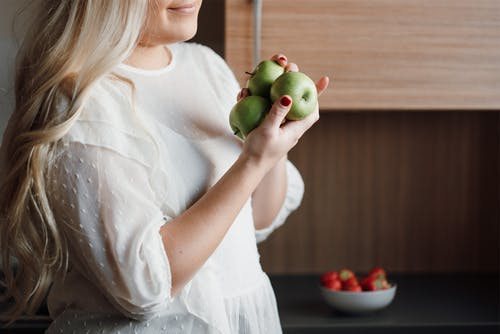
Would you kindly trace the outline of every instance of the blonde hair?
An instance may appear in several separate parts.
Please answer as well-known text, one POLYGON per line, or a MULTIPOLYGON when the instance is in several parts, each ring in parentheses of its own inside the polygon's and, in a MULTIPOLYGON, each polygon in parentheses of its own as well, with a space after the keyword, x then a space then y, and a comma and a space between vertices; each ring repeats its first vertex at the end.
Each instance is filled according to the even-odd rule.
POLYGON ((7 172, 2 181, 0 203, 0 240, 2 268, 5 276, 5 293, 2 297, 3 301, 14 301, 13 305, 2 317, 11 323, 24 314, 32 314, 38 310, 56 274, 65 273, 68 267, 68 251, 64 235, 58 226, 49 204, 44 177, 53 165, 54 150, 60 140, 79 117, 88 92, 96 81, 111 74, 111 69, 126 59, 140 40, 140 34, 148 15, 148 0, 38 0, 34 21, 24 40, 17 57, 15 88, 15 109, 4 138, 7 159, 4 163, 7 172), (58 106, 62 93, 70 104, 62 111, 58 106))

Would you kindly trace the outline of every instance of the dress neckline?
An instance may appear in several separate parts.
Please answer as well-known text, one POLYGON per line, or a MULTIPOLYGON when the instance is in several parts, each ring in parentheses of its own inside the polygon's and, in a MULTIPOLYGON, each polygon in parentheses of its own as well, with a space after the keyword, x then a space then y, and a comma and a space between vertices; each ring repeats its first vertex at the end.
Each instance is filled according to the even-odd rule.
POLYGON ((172 70, 175 66, 176 58, 174 50, 175 48, 164 46, 166 50, 171 56, 169 64, 159 69, 149 70, 136 67, 123 63, 118 64, 118 68, 126 71, 131 73, 138 74, 144 76, 158 76, 168 72, 172 70))

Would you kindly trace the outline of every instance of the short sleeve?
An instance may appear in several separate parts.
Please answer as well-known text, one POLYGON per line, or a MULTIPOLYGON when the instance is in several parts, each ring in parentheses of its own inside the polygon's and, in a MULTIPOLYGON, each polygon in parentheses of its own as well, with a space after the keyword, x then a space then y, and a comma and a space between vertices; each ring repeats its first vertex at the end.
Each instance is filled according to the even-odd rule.
POLYGON ((255 231, 256 240, 258 243, 266 240, 273 231, 282 225, 283 225, 290 213, 297 209, 299 207, 303 197, 304 191, 304 182, 297 168, 289 161, 286 162, 287 182, 287 190, 284 202, 274 221, 267 227, 263 229, 259 229, 255 231))
POLYGON ((55 167, 49 179, 51 192, 50 199, 58 224, 66 236, 68 241, 73 270, 79 270, 83 276, 95 284, 113 305, 125 316, 140 320, 150 318, 166 307, 171 300, 171 270, 159 230, 170 218, 161 211, 155 200, 146 168, 136 161, 129 159, 110 149, 70 141, 61 150, 55 161, 55 167))

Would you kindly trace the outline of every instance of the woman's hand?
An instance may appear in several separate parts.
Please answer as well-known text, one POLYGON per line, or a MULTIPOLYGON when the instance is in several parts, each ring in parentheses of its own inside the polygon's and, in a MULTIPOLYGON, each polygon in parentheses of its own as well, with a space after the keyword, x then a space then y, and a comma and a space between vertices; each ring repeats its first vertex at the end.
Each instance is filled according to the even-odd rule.
MULTIPOLYGON (((302 120, 294 121, 288 121, 284 118, 289 111, 293 101, 290 96, 284 95, 274 103, 269 113, 262 123, 248 135, 243 146, 243 153, 249 158, 260 163, 264 163, 270 169, 293 148, 302 136, 319 118, 319 107, 317 104, 313 113, 302 120)), ((284 71, 299 71, 298 66, 294 63, 288 63, 286 56, 282 54, 277 54, 271 58, 286 69, 284 71)), ((318 96, 322 94, 328 86, 329 82, 329 77, 323 76, 316 84, 318 96)), ((237 99, 242 99, 248 95, 248 89, 244 88, 240 92, 237 99)))

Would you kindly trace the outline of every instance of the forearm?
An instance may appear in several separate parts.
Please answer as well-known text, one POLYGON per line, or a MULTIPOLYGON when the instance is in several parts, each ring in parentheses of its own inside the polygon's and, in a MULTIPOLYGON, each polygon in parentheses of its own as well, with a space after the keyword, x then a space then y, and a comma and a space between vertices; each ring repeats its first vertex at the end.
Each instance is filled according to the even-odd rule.
POLYGON ((252 195, 252 204, 254 223, 256 229, 263 229, 271 225, 281 208, 285 199, 287 190, 287 185, 286 164, 287 158, 286 156, 280 160, 277 165, 266 174, 252 195))
POLYGON ((232 223, 259 183, 266 173, 266 168, 244 157, 240 157, 221 179, 203 196, 193 205, 183 213, 163 226, 160 231, 169 261, 172 275, 172 295, 176 294, 193 276, 215 250, 222 240, 232 223))

